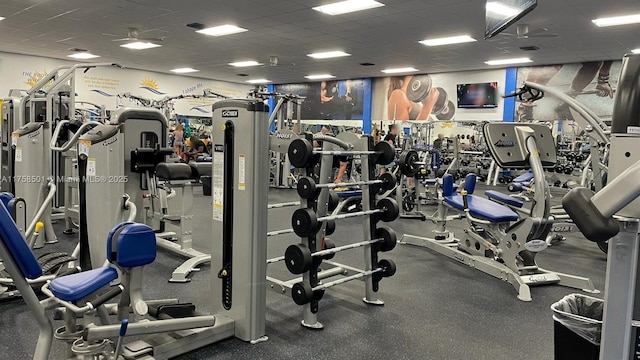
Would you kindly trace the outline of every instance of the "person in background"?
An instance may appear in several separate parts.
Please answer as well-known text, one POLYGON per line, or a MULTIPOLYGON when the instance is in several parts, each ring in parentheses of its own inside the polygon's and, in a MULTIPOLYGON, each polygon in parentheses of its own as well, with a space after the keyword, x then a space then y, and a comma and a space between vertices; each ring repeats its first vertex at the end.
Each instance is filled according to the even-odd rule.
MULTIPOLYGON (((393 124, 389 126, 389 131, 385 137, 383 141, 385 141, 391 144, 394 148, 397 147, 396 139, 397 139, 399 128, 398 124, 393 124)), ((387 170, 388 169, 392 169, 395 165, 395 161, 394 161, 390 163, 390 164, 382 166, 380 170, 380 174, 384 174, 387 170)))
MULTIPOLYGON (((327 134, 329 130, 327 127, 323 126, 320 131, 315 134, 315 136, 323 136, 327 134)), ((323 142, 314 140, 313 143, 314 148, 320 148, 322 145, 322 143, 323 142)))
POLYGON ((434 86, 421 104, 414 103, 407 97, 406 92, 413 78, 413 74, 407 76, 391 77, 388 93, 388 120, 406 121, 411 120, 428 120, 429 116, 432 112, 439 95, 439 92, 434 86), (420 111, 415 119, 411 119, 410 117, 414 104, 420 107, 420 111))
POLYGON ((436 136, 438 137, 435 139, 433 144, 434 150, 440 152, 443 146, 444 134, 440 133, 436 136))
POLYGON ((343 113, 345 117, 345 120, 351 120, 352 116, 353 105, 351 94, 351 80, 346 80, 346 92, 344 96, 340 96, 338 88, 338 81, 335 80, 331 81, 321 81, 321 88, 320 99, 323 116, 332 115, 327 118, 332 118, 339 113, 343 113))
POLYGON ((184 133, 183 126, 182 124, 178 124, 174 130, 173 133, 173 146, 174 150, 178 157, 182 157, 183 150, 184 144, 184 133))
POLYGON ((190 143, 189 150, 183 153, 183 160, 188 163, 192 161, 197 161, 198 158, 207 152, 206 144, 195 135, 190 138, 190 143))

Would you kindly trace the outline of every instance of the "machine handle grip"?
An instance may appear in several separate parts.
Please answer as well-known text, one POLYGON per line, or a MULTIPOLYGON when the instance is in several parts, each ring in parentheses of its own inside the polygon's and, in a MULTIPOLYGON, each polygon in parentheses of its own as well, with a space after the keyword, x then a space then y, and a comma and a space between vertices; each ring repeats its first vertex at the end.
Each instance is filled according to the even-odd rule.
POLYGON ((128 326, 128 318, 127 320, 126 318, 122 320, 120 329, 119 334, 120 337, 124 337, 126 334, 128 326))
POLYGON ((114 287, 110 290, 92 301, 88 303, 94 309, 104 304, 111 299, 123 292, 124 288, 122 285, 117 285, 119 286, 114 287))

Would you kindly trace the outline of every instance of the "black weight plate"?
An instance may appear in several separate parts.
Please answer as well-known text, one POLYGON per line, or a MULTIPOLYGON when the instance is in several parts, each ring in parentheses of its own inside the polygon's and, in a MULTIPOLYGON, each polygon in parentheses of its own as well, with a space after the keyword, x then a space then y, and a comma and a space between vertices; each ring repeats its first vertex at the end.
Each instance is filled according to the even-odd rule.
POLYGON ((327 236, 331 235, 335 232, 336 226, 335 220, 330 220, 326 221, 325 231, 325 235, 327 235, 327 236))
POLYGON ((290 143, 288 151, 288 155, 290 163, 294 166, 298 168, 304 168, 309 165, 313 155, 313 146, 308 140, 304 139, 295 139, 290 143))
POLYGON ((415 205, 415 195, 413 194, 412 194, 405 196, 403 199, 403 210, 408 213, 409 212, 410 212, 414 209, 415 205))
POLYGON ((414 163, 419 162, 419 155, 417 151, 414 150, 404 151, 400 159, 400 163, 402 174, 406 176, 411 177, 415 176, 419 170, 419 166, 414 163))
POLYGON ((379 217, 379 219, 385 222, 389 222, 393 221, 397 219, 399 215, 399 207, 397 203, 394 199, 390 198, 383 198, 376 204, 376 208, 383 211, 377 214, 379 217))
POLYGON ((303 177, 298 180, 297 187, 297 192, 299 196, 303 199, 313 199, 317 197, 319 193, 318 189, 315 182, 312 178, 308 177, 303 177))
POLYGON ((393 276, 396 272, 397 269, 395 264, 392 260, 384 259, 380 259, 377 264, 378 268, 383 268, 382 276, 385 277, 389 277, 393 276))
POLYGON ((308 283, 304 282, 300 282, 293 285, 291 292, 294 302, 298 305, 303 305, 307 304, 313 300, 313 289, 308 283))
POLYGON ((447 109, 448 101, 449 101, 447 92, 441 87, 435 87, 438 91, 438 97, 434 106, 432 110, 432 114, 440 114, 446 111, 447 109))
POLYGON ((564 168, 564 173, 568 175, 571 175, 573 172, 574 168, 570 166, 568 166, 564 168))
POLYGON ((285 263, 287 268, 291 273, 296 275, 301 274, 308 271, 312 267, 313 258, 309 249, 306 245, 302 244, 297 244, 291 245, 285 250, 285 263))
POLYGON ((387 165, 392 162, 395 158, 395 148, 389 143, 385 141, 379 141, 374 147, 374 151, 377 152, 376 164, 383 165, 387 165))
POLYGON ((379 251, 386 252, 390 251, 394 249, 397 243, 397 236, 394 230, 390 228, 386 227, 380 227, 376 229, 374 234, 374 238, 380 238, 385 239, 381 242, 377 243, 379 251))
POLYGON ((296 209, 292 215, 292 227, 297 236, 304 237, 308 237, 313 235, 317 233, 318 225, 317 216, 315 212, 311 209, 306 208, 296 209))
POLYGON ((386 191, 392 190, 397 184, 396 176, 389 172, 380 175, 379 178, 383 183, 382 184, 382 188, 386 191))
POLYGON ((338 207, 340 200, 339 196, 334 192, 332 191, 329 192, 328 204, 327 204, 329 212, 334 210, 338 207))
POLYGON ((456 110, 455 105, 452 101, 448 101, 446 111, 436 115, 436 119, 443 121, 448 121, 453 119, 455 115, 456 110))
MULTIPOLYGON (((322 250, 332 249, 336 247, 335 243, 330 239, 325 237, 324 240, 324 247, 322 250)), ((335 257, 335 253, 331 253, 333 254, 324 255, 322 258, 325 260, 329 260, 335 257)))
POLYGON ((427 97, 431 90, 432 86, 432 78, 428 75, 421 75, 413 77, 407 89, 406 93, 407 97, 410 101, 418 103, 423 101, 427 97))

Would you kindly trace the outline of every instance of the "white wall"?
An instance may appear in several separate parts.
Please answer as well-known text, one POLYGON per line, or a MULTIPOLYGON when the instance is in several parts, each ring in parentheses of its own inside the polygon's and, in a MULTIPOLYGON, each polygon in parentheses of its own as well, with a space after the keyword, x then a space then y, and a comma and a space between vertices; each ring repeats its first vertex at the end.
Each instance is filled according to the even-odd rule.
MULTIPOLYGON (((245 97, 252 86, 247 85, 190 77, 130 69, 120 69, 113 67, 92 69, 86 73, 77 72, 76 85, 77 100, 91 101, 112 110, 116 108, 118 101, 115 95, 126 92, 146 98, 159 100, 166 96, 172 96, 202 93, 203 89, 210 89, 214 92, 231 97, 245 97)), ((46 73, 59 66, 72 65, 76 62, 48 58, 13 54, 0 52, 0 99, 8 95, 10 89, 29 89, 31 85, 46 73)), ((174 108, 176 113, 181 115, 200 116, 210 116, 213 99, 181 99, 175 101, 174 108)), ((126 67, 127 63, 121 64, 126 67)))
MULTIPOLYGON (((454 120, 478 120, 503 121, 503 117, 504 99, 501 98, 505 91, 506 69, 499 69, 497 70, 489 70, 446 73, 431 74, 432 82, 434 87, 441 87, 445 89, 450 99, 457 105, 457 84, 481 83, 494 82, 498 82, 498 107, 490 109, 464 109, 456 108, 456 112, 454 120)), ((378 78, 374 80, 373 89, 373 94, 372 117, 373 121, 387 120, 387 106, 388 102, 387 95, 389 84, 389 78, 378 78)))

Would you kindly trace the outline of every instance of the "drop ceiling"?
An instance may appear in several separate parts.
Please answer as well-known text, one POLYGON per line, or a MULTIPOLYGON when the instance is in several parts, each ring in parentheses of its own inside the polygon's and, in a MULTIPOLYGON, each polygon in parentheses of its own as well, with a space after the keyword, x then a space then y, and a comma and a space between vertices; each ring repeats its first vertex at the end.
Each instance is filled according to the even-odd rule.
POLYGON ((484 0, 381 0, 386 6, 360 12, 336 16, 330 16, 311 10, 316 6, 333 2, 325 0, 235 0, 231 1, 199 0, 113 0, 97 1, 75 0, 2 0, 0 4, 0 16, 7 18, 0 22, 0 51, 65 59, 71 48, 86 49, 102 57, 91 61, 114 61, 128 67, 169 73, 172 68, 193 67, 201 71, 187 75, 238 82, 253 78, 266 78, 276 83, 305 82, 304 75, 329 73, 341 78, 379 77, 383 68, 412 66, 423 72, 445 72, 489 68, 483 62, 490 59, 529 56, 538 64, 546 64, 613 59, 618 59, 631 50, 640 47, 640 24, 598 29, 591 21, 598 17, 640 13, 640 3, 636 0, 565 0, 559 1, 541 0, 539 6, 520 22, 529 24, 531 30, 543 27, 560 36, 548 38, 518 39, 514 36, 502 35, 490 40, 482 40, 484 32, 484 0), (162 47, 147 50, 133 51, 121 47, 113 39, 127 37, 127 28, 137 28, 141 37, 159 37, 164 39, 162 47), (232 24, 245 28, 250 31, 222 37, 210 37, 193 32, 188 23, 201 23, 208 26, 232 24), (423 39, 469 33, 478 42, 438 47, 425 47, 417 42, 423 39), (305 56, 311 52, 344 50, 353 56, 336 59, 315 60, 305 56), (227 63, 244 60, 256 60, 267 65, 259 67, 233 68, 227 63), (525 53, 519 47, 537 45, 541 50, 525 53), (278 56, 279 66, 269 66, 269 56, 278 56), (365 62, 374 63, 370 68, 358 65, 365 62), (250 77, 238 77, 241 72, 250 77))

